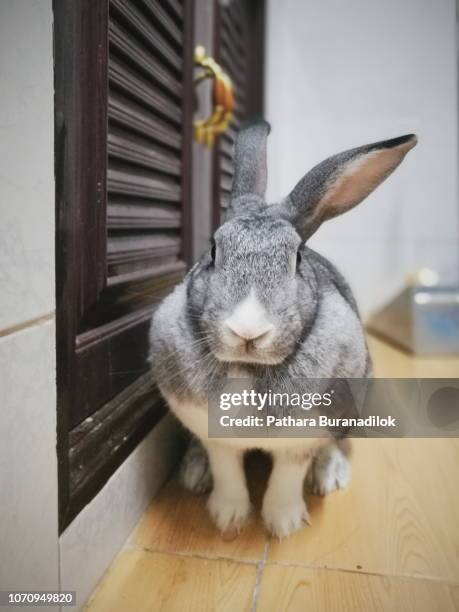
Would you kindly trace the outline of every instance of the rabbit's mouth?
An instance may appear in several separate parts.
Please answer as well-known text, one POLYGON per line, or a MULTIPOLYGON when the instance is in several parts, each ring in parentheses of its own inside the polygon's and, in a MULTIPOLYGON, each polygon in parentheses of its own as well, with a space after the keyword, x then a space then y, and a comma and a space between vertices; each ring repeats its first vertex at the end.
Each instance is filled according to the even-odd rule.
POLYGON ((237 362, 270 365, 276 365, 284 361, 286 355, 282 354, 271 346, 261 345, 257 345, 257 341, 252 339, 247 340, 243 339, 239 339, 235 343, 234 339, 231 343, 225 342, 221 342, 219 346, 213 351, 215 356, 219 361, 228 362, 237 362))

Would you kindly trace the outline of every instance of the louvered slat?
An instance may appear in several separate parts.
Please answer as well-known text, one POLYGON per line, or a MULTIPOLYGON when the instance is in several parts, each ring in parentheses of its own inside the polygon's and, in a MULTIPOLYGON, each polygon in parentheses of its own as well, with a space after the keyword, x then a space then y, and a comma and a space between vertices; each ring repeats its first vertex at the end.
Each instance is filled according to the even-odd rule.
POLYGON ((235 28, 244 39, 247 35, 246 28, 247 24, 246 19, 246 14, 244 13, 245 5, 245 0, 230 0, 227 2, 224 0, 226 4, 227 13, 232 20, 235 28))
POLYGON ((107 269, 109 286, 150 278, 169 272, 174 273, 183 268, 182 255, 182 139, 181 134, 183 81, 182 62, 183 26, 173 6, 155 0, 111 0, 109 36, 110 48, 109 75, 109 110, 107 191, 107 269))
POLYGON ((181 242, 179 236, 174 236, 157 234, 153 242, 149 236, 125 236, 113 238, 110 243, 107 255, 109 277, 130 272, 137 272, 148 269, 152 270, 156 267, 162 266, 176 262, 181 249, 181 242))
POLYGON ((220 137, 219 148, 220 155, 225 157, 232 165, 233 163, 233 142, 224 138, 224 136, 220 137))
POLYGON ((153 140, 162 144, 170 147, 180 152, 181 146, 181 135, 178 130, 126 97, 111 90, 108 105, 108 115, 111 122, 131 130, 135 133, 147 136, 153 140))
POLYGON ((155 279, 156 292, 161 295, 161 285, 156 282, 156 279, 162 280, 165 285, 171 288, 182 279, 186 269, 185 263, 181 260, 148 268, 132 271, 126 273, 109 276, 107 284, 110 288, 129 284, 133 282, 140 282, 155 279), (176 278, 171 278, 172 274, 176 274, 176 278))
POLYGON ((230 142, 234 143, 236 138, 237 132, 237 130, 230 124, 227 129, 225 133, 225 136, 230 142))
POLYGON ((113 262, 122 259, 127 260, 131 258, 134 259, 146 253, 156 253, 159 255, 165 255, 178 252, 180 248, 180 240, 175 236, 171 236, 167 234, 157 234, 154 245, 149 236, 137 235, 123 235, 118 237, 114 237, 107 250, 109 261, 113 262))
POLYGON ((136 3, 132 0, 111 0, 110 6, 114 11, 118 18, 124 20, 125 24, 133 30, 154 52, 158 53, 169 66, 173 68, 180 74, 183 67, 183 61, 181 56, 164 38, 157 30, 149 24, 143 13, 136 8, 136 3))
POLYGON ((108 138, 108 155, 116 159, 128 162, 176 176, 180 176, 181 166, 180 159, 171 152, 161 148, 151 142, 136 135, 130 134, 126 131, 114 128, 109 131, 108 138))
POLYGON ((164 6, 169 13, 180 25, 183 21, 183 8, 181 2, 178 0, 163 0, 164 6))
POLYGON ((220 166, 221 172, 226 175, 232 178, 234 172, 233 165, 226 157, 222 156, 221 155, 220 166))
POLYGON ((246 53, 244 46, 240 45, 236 47, 228 29, 223 28, 221 34, 221 46, 225 53, 226 60, 230 66, 234 76, 241 74, 245 75, 247 68, 245 61, 246 53))
POLYGON ((245 88, 247 86, 245 70, 243 65, 238 65, 239 61, 234 59, 231 48, 225 43, 221 47, 221 62, 226 71, 227 71, 236 87, 236 95, 244 97, 245 88))
POLYGON ((245 56, 245 49, 244 40, 240 33, 235 26, 234 19, 229 18, 228 12, 224 12, 222 19, 222 29, 223 27, 222 37, 227 36, 235 52, 241 56, 245 56))
POLYGON ((116 52, 133 63, 142 70, 145 75, 153 79, 175 98, 179 99, 182 93, 182 89, 180 79, 163 65, 144 47, 133 39, 128 31, 112 20, 109 26, 109 32, 110 50, 116 52))
POLYGON ((219 51, 221 63, 230 76, 235 86, 235 95, 233 117, 227 130, 219 139, 219 174, 220 204, 223 210, 228 206, 232 186, 233 174, 233 151, 236 134, 247 114, 248 62, 247 51, 248 41, 246 13, 247 7, 242 0, 232 0, 224 3, 220 1, 220 14, 221 18, 219 51))
POLYGON ((222 172, 220 183, 222 191, 229 193, 231 192, 232 184, 232 178, 230 178, 223 173, 222 172))
POLYGON ((181 194, 180 185, 164 177, 143 171, 137 168, 133 169, 126 165, 120 165, 109 164, 107 181, 109 194, 120 194, 124 195, 158 199, 176 202, 180 202, 181 194))
POLYGON ((180 105, 174 102, 161 93, 143 77, 139 75, 134 76, 129 68, 113 58, 111 58, 109 68, 109 82, 111 86, 115 86, 122 90, 124 94, 130 96, 143 104, 148 108, 156 112, 179 125, 181 118, 181 112, 180 105))
POLYGON ((228 207, 230 198, 230 192, 226 192, 223 190, 221 190, 221 194, 220 199, 221 197, 220 204, 223 209, 225 209, 228 207))
POLYGON ((149 13, 149 14, 163 29, 168 36, 181 48, 182 43, 182 32, 177 26, 164 9, 162 3, 157 0, 141 0, 142 4, 149 13))
POLYGON ((130 199, 124 196, 117 197, 113 195, 108 205, 108 230, 133 230, 137 229, 141 230, 156 229, 179 229, 181 226, 181 219, 180 210, 164 203, 155 202, 135 199, 130 199))

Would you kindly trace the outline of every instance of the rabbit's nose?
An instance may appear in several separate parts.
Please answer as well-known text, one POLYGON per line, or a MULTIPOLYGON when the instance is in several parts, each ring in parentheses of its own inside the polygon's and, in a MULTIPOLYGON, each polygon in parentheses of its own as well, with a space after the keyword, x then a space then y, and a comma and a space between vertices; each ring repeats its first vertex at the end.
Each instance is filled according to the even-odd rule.
POLYGON ((226 327, 229 333, 233 336, 240 340, 243 340, 248 343, 258 341, 268 336, 269 333, 274 329, 274 325, 268 324, 260 329, 260 327, 249 329, 251 328, 242 328, 236 327, 229 322, 226 322, 226 327))
POLYGON ((265 339, 274 328, 264 307, 258 299, 254 291, 252 289, 248 296, 239 303, 231 314, 223 323, 223 327, 229 337, 233 339, 243 340, 247 343, 253 343, 262 339, 265 339))

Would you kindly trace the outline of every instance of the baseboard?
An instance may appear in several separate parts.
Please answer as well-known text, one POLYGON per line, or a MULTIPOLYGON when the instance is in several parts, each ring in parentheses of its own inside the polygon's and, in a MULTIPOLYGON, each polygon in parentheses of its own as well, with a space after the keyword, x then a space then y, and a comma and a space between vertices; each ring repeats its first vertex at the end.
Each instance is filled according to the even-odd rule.
POLYGON ((146 508, 177 462, 183 447, 183 436, 178 424, 169 413, 139 445, 116 471, 97 495, 80 513, 61 535, 59 540, 60 556, 60 586, 63 591, 71 590, 77 592, 77 610, 81 609, 111 562, 121 548, 146 508))

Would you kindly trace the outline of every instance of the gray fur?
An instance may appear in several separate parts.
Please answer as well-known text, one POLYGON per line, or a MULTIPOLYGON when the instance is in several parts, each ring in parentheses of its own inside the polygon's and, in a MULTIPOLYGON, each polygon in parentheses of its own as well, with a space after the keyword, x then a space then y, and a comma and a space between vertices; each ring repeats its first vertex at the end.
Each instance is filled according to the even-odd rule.
POLYGON ((182 399, 194 398, 205 402, 209 389, 228 375, 229 363, 218 360, 214 355, 220 348, 218 335, 219 323, 223 314, 230 312, 253 286, 278 326, 279 333, 273 346, 273 353, 283 360, 277 365, 245 364, 245 368, 256 376, 258 383, 282 392, 287 380, 297 378, 359 378, 365 376, 368 356, 354 300, 343 278, 330 263, 306 246, 301 247, 302 259, 296 279, 285 279, 285 258, 290 249, 296 250, 300 241, 293 229, 285 221, 268 216, 240 215, 217 230, 216 241, 231 245, 226 263, 218 277, 212 273, 208 253, 157 310, 151 330, 152 365, 155 377, 160 383, 162 389, 182 399), (337 310, 344 316, 336 316, 329 320, 331 302, 336 302, 337 310), (357 332, 358 337, 348 334, 349 328, 357 332))
POLYGON ((281 205, 276 206, 276 212, 292 222, 302 237, 306 239, 314 233, 322 222, 336 214, 325 209, 320 215, 316 214, 318 204, 333 184, 346 170, 353 163, 377 151, 401 149, 398 155, 394 155, 391 165, 387 168, 381 168, 381 172, 359 192, 358 197, 347 202, 342 202, 340 214, 360 203, 365 198, 392 173, 401 162, 406 154, 417 142, 416 135, 410 134, 393 139, 354 148, 331 157, 318 164, 300 180, 290 194, 281 205))
MULTIPOLYGON (((329 159, 312 170, 296 187, 283 203, 269 206, 263 199, 266 182, 266 137, 270 128, 264 121, 250 126, 238 136, 235 155, 236 167, 229 218, 215 233, 216 260, 213 264, 210 248, 190 271, 183 282, 161 303, 154 315, 151 327, 151 359, 153 374, 163 392, 183 400, 205 403, 210 386, 226 381, 230 367, 220 333, 221 322, 253 289, 275 325, 276 334, 263 356, 267 363, 240 363, 241 367, 254 376, 260 386, 287 392, 292 379, 343 378, 362 378, 371 374, 371 362, 354 298, 348 285, 332 264, 305 245, 304 240, 328 214, 326 210, 313 227, 308 222, 316 206, 335 180, 345 172, 349 162, 372 152, 398 147, 393 168, 400 162, 406 151, 400 152, 400 146, 412 147, 412 136, 354 149, 329 159), (289 266, 298 251, 301 255, 301 262, 292 274, 289 266)), ((376 182, 363 185, 360 200, 390 173, 386 168, 376 182)), ((343 210, 349 208, 350 202, 343 202, 343 210)))
POLYGON ((234 178, 232 192, 231 203, 229 209, 229 214, 244 205, 243 202, 239 202, 239 198, 246 195, 263 197, 265 193, 267 180, 266 142, 270 129, 269 124, 263 120, 248 122, 243 129, 239 131, 236 139, 234 169, 234 178))

